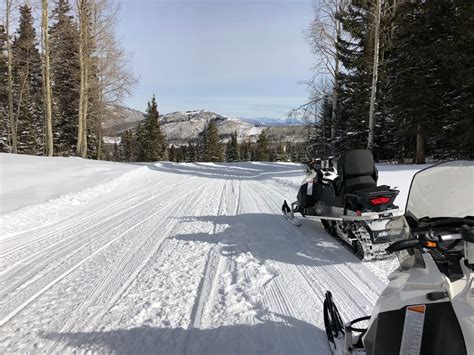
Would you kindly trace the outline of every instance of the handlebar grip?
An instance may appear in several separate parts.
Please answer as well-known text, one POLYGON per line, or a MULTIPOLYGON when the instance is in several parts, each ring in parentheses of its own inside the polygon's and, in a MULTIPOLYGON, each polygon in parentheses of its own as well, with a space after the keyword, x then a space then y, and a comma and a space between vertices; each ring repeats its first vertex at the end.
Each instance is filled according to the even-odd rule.
POLYGON ((474 243, 474 228, 467 225, 464 225, 459 228, 459 231, 461 235, 463 240, 470 243, 474 243))
POLYGON ((409 239, 405 240, 401 240, 396 242, 392 244, 388 247, 386 249, 387 254, 391 254, 398 251, 416 247, 420 245, 420 241, 417 239, 409 239))

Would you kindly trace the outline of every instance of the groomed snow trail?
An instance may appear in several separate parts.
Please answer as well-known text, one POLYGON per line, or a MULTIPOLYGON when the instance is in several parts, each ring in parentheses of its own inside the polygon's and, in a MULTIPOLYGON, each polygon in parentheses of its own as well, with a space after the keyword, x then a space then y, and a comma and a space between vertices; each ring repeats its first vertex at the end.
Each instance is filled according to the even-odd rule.
MULTIPOLYGON (((384 285, 386 274, 396 264, 392 261, 363 263, 327 234, 319 223, 305 223, 299 228, 292 226, 280 214, 283 199, 293 200, 297 188, 290 182, 302 177, 302 172, 297 166, 289 164, 183 164, 157 163, 133 170, 128 178, 120 177, 109 183, 70 197, 84 200, 77 207, 70 206, 55 219, 41 218, 44 223, 35 225, 30 222, 38 217, 38 208, 30 207, 1 216, 2 223, 8 226, 8 234, 0 235, 0 353, 64 353, 173 354, 323 354, 329 353, 322 318, 322 301, 326 290, 331 290, 345 320, 369 314, 384 285), (20 218, 30 221, 15 229, 13 222, 20 218)), ((60 198, 41 205, 41 217, 48 209, 54 213, 66 202, 60 198)))

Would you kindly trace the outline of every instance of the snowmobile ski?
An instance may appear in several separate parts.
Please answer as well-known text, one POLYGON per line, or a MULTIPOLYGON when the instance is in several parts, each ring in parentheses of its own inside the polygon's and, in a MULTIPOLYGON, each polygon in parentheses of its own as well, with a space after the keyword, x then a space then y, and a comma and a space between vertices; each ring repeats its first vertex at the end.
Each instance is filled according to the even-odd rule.
POLYGON ((282 209, 283 216, 293 225, 298 227, 302 225, 302 221, 294 216, 294 213, 292 209, 290 208, 285 199, 282 209))

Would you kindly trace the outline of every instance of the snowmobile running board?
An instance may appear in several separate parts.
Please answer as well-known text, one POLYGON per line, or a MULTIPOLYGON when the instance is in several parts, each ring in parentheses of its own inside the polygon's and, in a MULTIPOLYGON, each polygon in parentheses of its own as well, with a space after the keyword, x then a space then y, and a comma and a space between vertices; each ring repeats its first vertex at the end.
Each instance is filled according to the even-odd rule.
POLYGON ((391 219, 397 217, 403 216, 403 211, 397 209, 388 210, 383 212, 367 212, 360 215, 344 215, 340 217, 321 216, 313 215, 308 215, 302 216, 306 219, 319 221, 323 220, 344 221, 373 221, 381 219, 391 219))

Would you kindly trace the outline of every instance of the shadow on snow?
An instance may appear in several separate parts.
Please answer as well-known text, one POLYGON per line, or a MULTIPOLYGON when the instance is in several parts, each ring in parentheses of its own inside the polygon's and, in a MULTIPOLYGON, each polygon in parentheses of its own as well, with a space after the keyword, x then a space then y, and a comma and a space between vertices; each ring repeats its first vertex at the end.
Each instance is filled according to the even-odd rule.
POLYGON ((52 341, 61 343, 73 348, 74 352, 88 352, 124 354, 218 354, 222 355, 229 354, 320 354, 329 353, 325 332, 311 324, 283 315, 274 314, 273 320, 251 325, 237 325, 223 326, 211 329, 198 329, 142 327, 104 331, 68 333, 42 332, 41 336, 52 341))
POLYGON ((303 170, 297 166, 287 164, 255 162, 239 163, 182 163, 160 162, 155 164, 145 164, 150 169, 156 171, 168 173, 189 175, 217 179, 263 180, 278 176, 283 176, 288 177, 304 175, 303 170))
POLYGON ((252 213, 254 214, 242 214, 235 216, 211 216, 177 217, 183 221, 191 222, 195 221, 210 222, 216 225, 222 225, 225 229, 220 233, 214 234, 200 233, 176 235, 170 239, 216 244, 220 245, 222 255, 231 256, 250 251, 255 258, 264 261, 276 261, 288 264, 312 266, 331 265, 352 262, 362 262, 358 258, 343 248, 340 244, 327 234, 319 223, 310 222, 299 228, 292 225, 281 215, 252 213))

